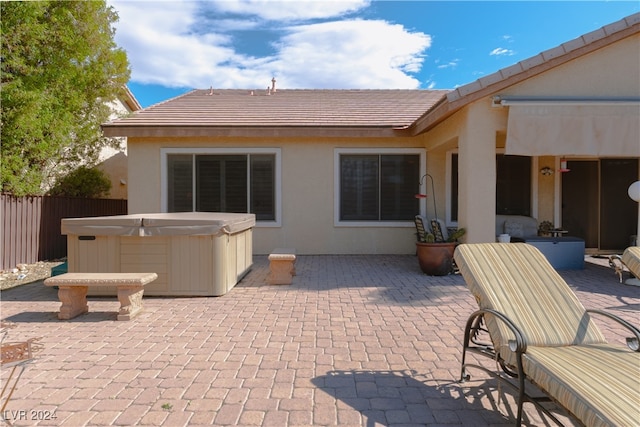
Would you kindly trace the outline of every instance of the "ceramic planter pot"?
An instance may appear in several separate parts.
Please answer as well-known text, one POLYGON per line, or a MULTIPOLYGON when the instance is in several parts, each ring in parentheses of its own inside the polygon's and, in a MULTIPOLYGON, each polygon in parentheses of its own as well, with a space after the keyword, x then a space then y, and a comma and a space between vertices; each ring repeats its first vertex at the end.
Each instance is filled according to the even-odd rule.
POLYGON ((453 242, 435 243, 430 243, 416 242, 417 255, 421 271, 427 275, 436 276, 444 276, 453 272, 453 256, 457 243, 453 242))

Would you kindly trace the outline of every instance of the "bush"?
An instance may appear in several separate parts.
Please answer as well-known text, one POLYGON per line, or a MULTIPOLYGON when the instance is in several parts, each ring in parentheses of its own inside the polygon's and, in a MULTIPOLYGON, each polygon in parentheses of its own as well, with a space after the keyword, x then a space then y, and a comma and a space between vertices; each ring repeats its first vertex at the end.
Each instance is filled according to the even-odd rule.
POLYGON ((111 188, 111 182, 104 172, 96 168, 90 168, 82 166, 58 180, 53 188, 49 191, 49 195, 56 196, 95 198, 99 198, 108 196, 111 188))

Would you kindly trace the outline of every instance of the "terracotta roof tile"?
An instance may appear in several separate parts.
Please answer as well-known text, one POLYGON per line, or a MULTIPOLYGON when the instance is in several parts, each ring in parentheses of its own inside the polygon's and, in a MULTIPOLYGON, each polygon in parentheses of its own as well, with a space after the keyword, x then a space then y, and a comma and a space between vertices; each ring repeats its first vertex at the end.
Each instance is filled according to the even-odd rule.
POLYGON ((231 89, 213 90, 194 90, 194 91, 136 112, 129 117, 118 119, 103 125, 104 130, 112 129, 109 135, 126 134, 126 128, 155 127, 309 127, 402 128, 408 126, 445 96, 447 91, 433 90, 278 90, 269 96, 265 90, 255 91, 231 89))
POLYGON ((498 90, 509 85, 517 83, 522 80, 531 77, 532 73, 530 71, 535 69, 542 72, 565 61, 574 59, 582 53, 587 53, 597 49, 608 43, 612 43, 621 38, 640 32, 640 13, 636 13, 606 26, 583 35, 575 39, 566 42, 559 46, 548 49, 532 57, 523 60, 516 64, 507 67, 473 82, 459 87, 447 94, 447 99, 450 103, 455 102, 463 102, 466 97, 467 102, 473 101, 472 96, 494 87, 498 90))
POLYGON ((627 37, 634 36, 640 33, 640 13, 636 13, 618 21, 569 41, 557 47, 549 49, 534 56, 523 60, 517 64, 504 68, 468 84, 459 87, 447 93, 445 102, 440 103, 418 119, 412 128, 412 134, 419 134, 433 127, 465 106, 484 97, 492 96, 504 89, 563 64, 616 42, 627 37))
POLYGON ((107 136, 165 136, 172 133, 182 135, 210 135, 218 129, 221 134, 235 134, 271 131, 273 135, 308 135, 310 129, 325 129, 324 135, 344 135, 346 130, 354 130, 361 135, 395 135, 393 129, 411 128, 410 134, 418 134, 436 124, 470 102, 536 75, 628 36, 640 32, 640 12, 552 48, 451 91, 439 90, 280 90, 268 96, 265 90, 255 90, 253 97, 250 90, 213 90, 198 90, 136 112, 131 116, 103 124, 103 130, 107 136))

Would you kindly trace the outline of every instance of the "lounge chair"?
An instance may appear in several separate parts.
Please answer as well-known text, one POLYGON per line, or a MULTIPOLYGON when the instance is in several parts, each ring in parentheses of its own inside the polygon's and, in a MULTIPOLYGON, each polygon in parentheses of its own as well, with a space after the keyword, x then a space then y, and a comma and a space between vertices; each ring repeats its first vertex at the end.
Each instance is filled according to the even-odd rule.
POLYGON ((609 257, 609 265, 616 270, 614 271, 619 277, 620 282, 628 285, 640 286, 640 246, 633 246, 628 248, 624 251, 622 256, 618 255, 613 255, 609 257), (634 277, 627 278, 626 280, 623 279, 624 267, 628 269, 634 277))
POLYGON ((476 298, 480 309, 471 315, 466 325, 463 347, 461 380, 468 379, 467 368, 472 366, 493 374, 505 377, 480 365, 466 362, 467 351, 496 359, 506 375, 518 379, 513 383, 505 382, 518 388, 516 425, 522 422, 522 406, 525 401, 532 402, 557 423, 561 424, 556 417, 525 389, 525 384, 536 386, 578 421, 586 426, 637 426, 640 419, 640 330, 622 319, 600 310, 585 310, 567 284, 537 248, 525 243, 487 243, 483 244, 462 244, 456 249, 455 260, 470 290, 476 298), (632 337, 626 339, 629 350, 622 345, 608 344, 592 319, 594 313, 617 321, 631 332, 632 337), (480 342, 487 333, 491 342, 480 342))

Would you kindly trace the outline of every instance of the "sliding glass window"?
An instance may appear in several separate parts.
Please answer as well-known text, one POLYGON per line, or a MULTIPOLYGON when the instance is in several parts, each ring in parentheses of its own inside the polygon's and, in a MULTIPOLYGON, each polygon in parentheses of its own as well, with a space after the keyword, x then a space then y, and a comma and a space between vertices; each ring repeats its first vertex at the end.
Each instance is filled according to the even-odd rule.
POLYGON ((419 213, 419 202, 414 196, 419 192, 420 170, 420 154, 362 154, 341 154, 339 158, 340 178, 340 195, 339 199, 340 207, 339 221, 405 221, 413 220, 414 216, 419 213))
POLYGON ((187 212, 191 211, 210 212, 254 213, 257 220, 276 221, 276 154, 250 153, 248 154, 167 154, 167 211, 172 212, 187 212))

